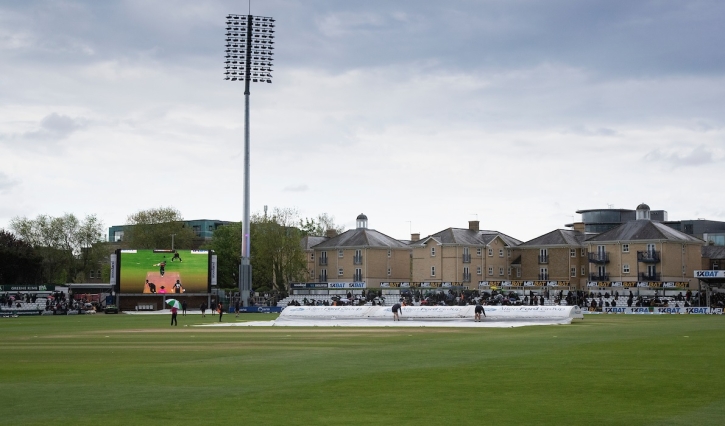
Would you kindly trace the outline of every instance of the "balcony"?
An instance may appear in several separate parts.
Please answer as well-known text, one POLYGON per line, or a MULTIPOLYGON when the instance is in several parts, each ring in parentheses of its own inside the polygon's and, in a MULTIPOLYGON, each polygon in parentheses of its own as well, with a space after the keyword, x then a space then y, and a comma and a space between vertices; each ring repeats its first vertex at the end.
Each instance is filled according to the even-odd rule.
POLYGON ((353 257, 353 261, 355 265, 361 265, 363 260, 363 256, 361 255, 356 255, 353 257))
POLYGON ((538 263, 541 264, 548 264, 549 262, 549 256, 547 255, 539 255, 538 258, 538 263))
POLYGON ((328 261, 326 257, 320 257, 318 260, 318 265, 321 266, 326 266, 328 265, 328 261))
POLYGON ((589 276, 589 280, 592 281, 609 281, 610 276, 608 273, 602 274, 597 274, 590 274, 589 276))
POLYGON ((549 274, 547 273, 540 273, 538 276, 538 280, 549 280, 549 274))
POLYGON ((639 280, 642 281, 661 281, 661 273, 653 273, 641 272, 643 273, 639 273, 639 280))
POLYGON ((604 264, 609 263, 609 252, 592 252, 588 253, 588 259, 590 263, 600 264, 604 264))
POLYGON ((462 258, 463 263, 471 263, 471 255, 469 254, 464 254, 463 253, 462 258))
MULTIPOLYGON (((463 282, 471 282, 471 273, 464 273, 463 276, 463 282)), ((470 260, 470 255, 469 258, 470 260)))
POLYGON ((637 251, 637 258, 638 262, 647 263, 660 263, 660 251, 637 251))

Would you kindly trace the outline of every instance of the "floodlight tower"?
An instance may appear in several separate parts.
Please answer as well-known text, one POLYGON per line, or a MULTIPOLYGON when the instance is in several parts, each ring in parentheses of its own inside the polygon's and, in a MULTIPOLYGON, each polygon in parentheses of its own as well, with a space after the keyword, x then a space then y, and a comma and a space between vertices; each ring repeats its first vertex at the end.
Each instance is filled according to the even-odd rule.
POLYGON ((229 15, 226 19, 225 80, 234 81, 244 81, 245 85, 244 150, 244 205, 241 250, 241 262, 239 272, 239 288, 242 305, 246 307, 252 286, 252 270, 250 260, 250 141, 249 108, 250 82, 261 82, 272 83, 272 68, 275 19, 268 17, 245 15, 229 15))

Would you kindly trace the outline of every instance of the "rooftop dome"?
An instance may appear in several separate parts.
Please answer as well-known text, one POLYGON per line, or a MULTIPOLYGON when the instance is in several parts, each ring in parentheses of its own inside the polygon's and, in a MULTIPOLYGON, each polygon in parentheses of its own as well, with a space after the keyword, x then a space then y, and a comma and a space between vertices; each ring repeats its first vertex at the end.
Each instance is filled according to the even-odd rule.
POLYGON ((643 203, 641 203, 641 204, 637 206, 636 213, 636 220, 650 220, 650 208, 647 204, 643 203))
POLYGON ((367 223, 368 219, 366 215, 362 213, 356 217, 356 228, 359 229, 367 229, 367 223))
POLYGON ((650 207, 646 204, 644 203, 640 203, 642 204, 638 205, 636 209, 639 210, 650 210, 650 207))

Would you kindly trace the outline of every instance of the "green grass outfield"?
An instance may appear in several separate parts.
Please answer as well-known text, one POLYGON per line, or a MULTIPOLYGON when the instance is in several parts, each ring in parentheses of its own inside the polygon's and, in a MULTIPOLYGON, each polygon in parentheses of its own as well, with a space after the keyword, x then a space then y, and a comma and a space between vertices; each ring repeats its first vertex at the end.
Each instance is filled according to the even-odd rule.
MULTIPOLYGON (((170 328, 166 315, 101 315, 0 318, 0 424, 17 425, 217 425, 221 424, 286 425, 415 425, 534 424, 563 425, 608 424, 725 425, 725 317, 698 315, 592 315, 572 325, 513 328, 388 328, 194 327, 190 325, 216 321, 219 317, 179 316, 179 327, 170 328)), ((271 320, 273 315, 245 314, 240 320, 271 320)), ((225 315, 224 322, 237 320, 231 315, 225 315)))

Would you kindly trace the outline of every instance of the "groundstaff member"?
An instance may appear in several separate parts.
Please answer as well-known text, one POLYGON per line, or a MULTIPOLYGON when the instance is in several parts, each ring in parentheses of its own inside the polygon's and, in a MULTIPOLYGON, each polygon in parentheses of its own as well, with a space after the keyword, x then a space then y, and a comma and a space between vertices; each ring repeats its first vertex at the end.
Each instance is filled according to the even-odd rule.
POLYGON ((480 302, 478 302, 474 310, 475 315, 474 316, 474 321, 477 322, 481 322, 481 315, 482 313, 485 318, 485 311, 483 307, 480 302))
POLYGON ((402 308, 400 303, 397 303, 392 306, 392 310, 394 317, 394 321, 400 321, 399 314, 402 313, 402 308))

